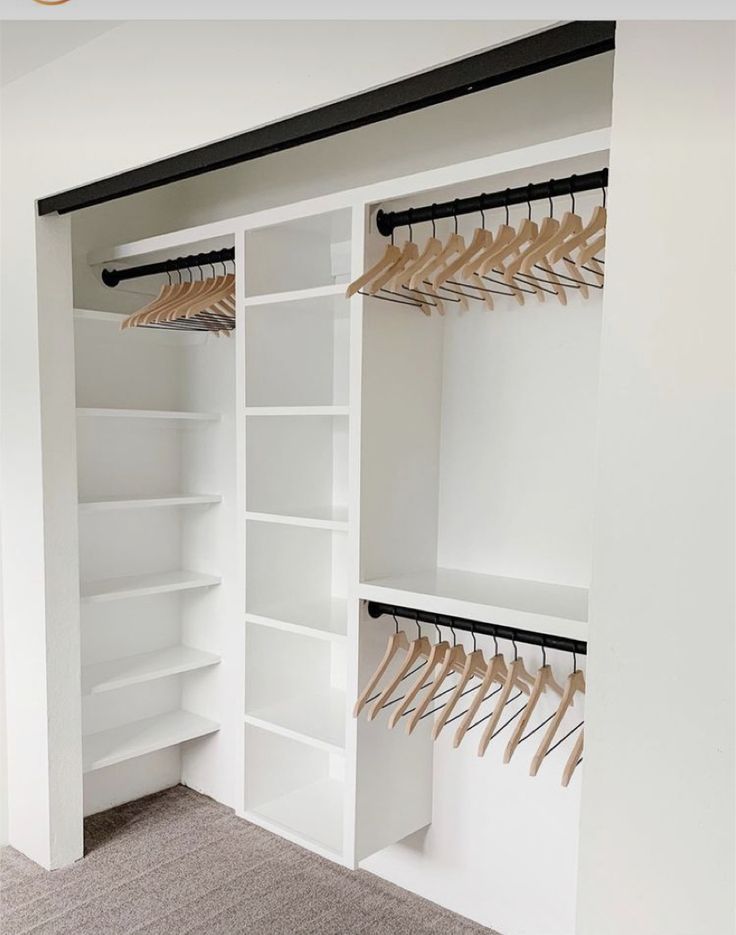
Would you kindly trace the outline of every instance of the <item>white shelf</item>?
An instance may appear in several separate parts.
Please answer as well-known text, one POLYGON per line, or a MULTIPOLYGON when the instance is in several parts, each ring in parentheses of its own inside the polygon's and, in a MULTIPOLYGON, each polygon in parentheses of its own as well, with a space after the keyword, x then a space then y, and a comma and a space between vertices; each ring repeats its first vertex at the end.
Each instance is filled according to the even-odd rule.
POLYGON ((245 819, 285 837, 290 840, 311 850, 324 849, 328 857, 340 857, 343 848, 342 823, 344 788, 343 783, 334 779, 326 779, 301 788, 252 809, 247 809, 243 815, 245 819))
POLYGON ((85 773, 109 766, 213 733, 219 729, 219 724, 186 711, 175 711, 88 735, 83 738, 83 767, 85 773))
POLYGON ((82 695, 88 695, 106 692, 145 682, 168 677, 216 665, 220 662, 220 656, 185 646, 175 646, 159 651, 136 655, 105 662, 84 666, 82 670, 82 695))
POLYGON ((348 283, 340 283, 323 286, 296 290, 285 292, 250 296, 246 298, 244 304, 246 308, 258 306, 308 301, 315 299, 338 297, 344 298, 348 283))
POLYGON ((276 407, 258 406, 245 407, 246 416, 262 416, 280 417, 303 416, 349 416, 349 406, 282 406, 276 407))
POLYGON ((89 309, 74 309, 74 319, 84 321, 93 321, 102 322, 120 325, 129 316, 126 314, 122 314, 89 309))
POLYGON ((124 510, 186 507, 220 503, 223 498, 219 495, 169 495, 171 496, 142 498, 130 497, 106 497, 79 501, 79 513, 83 513, 124 510))
POLYGON ((246 713, 244 720, 248 724, 332 753, 343 753, 345 741, 345 693, 332 688, 324 692, 310 695, 300 695, 298 699, 288 699, 269 705, 254 708, 246 713))
POLYGON ((81 417, 109 418, 151 419, 166 420, 213 421, 220 421, 222 416, 218 413, 172 411, 135 409, 100 408, 77 408, 77 415, 81 417))
POLYGON ((297 526, 346 532, 348 528, 348 518, 347 507, 337 506, 331 506, 323 508, 306 508, 286 514, 282 513, 246 511, 246 519, 253 521, 297 526))
POLYGON ((443 568, 399 576, 370 580, 359 585, 358 594, 360 598, 487 622, 579 640, 587 640, 588 590, 583 588, 473 573, 443 568))
POLYGON ((209 587, 220 584, 221 579, 215 576, 184 570, 93 581, 81 584, 81 599, 85 602, 99 602, 138 597, 163 593, 209 587))
POLYGON ((347 600, 332 598, 318 604, 305 605, 285 602, 259 608, 258 612, 247 612, 245 616, 246 622, 320 639, 335 641, 344 640, 346 636, 347 600))

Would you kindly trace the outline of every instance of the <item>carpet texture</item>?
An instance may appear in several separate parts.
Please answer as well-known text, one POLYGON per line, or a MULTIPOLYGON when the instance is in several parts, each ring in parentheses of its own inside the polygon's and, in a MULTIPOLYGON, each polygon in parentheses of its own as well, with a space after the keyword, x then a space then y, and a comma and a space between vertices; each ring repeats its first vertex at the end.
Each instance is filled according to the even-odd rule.
POLYGON ((489 931, 363 871, 351 872, 234 816, 230 809, 180 786, 86 819, 85 827, 86 858, 71 867, 49 874, 11 848, 3 848, 0 859, 0 931, 5 935, 219 935, 471 935, 494 935, 489 931))

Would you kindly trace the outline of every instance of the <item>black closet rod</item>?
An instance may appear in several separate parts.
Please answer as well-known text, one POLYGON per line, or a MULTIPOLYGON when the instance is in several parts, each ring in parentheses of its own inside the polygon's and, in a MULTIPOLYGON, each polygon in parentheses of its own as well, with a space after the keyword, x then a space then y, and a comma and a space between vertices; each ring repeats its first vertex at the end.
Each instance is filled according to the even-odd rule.
POLYGON ((377 619, 383 615, 400 617, 416 622, 453 628, 481 635, 496 637, 514 642, 527 644, 582 655, 587 654, 587 643, 583 641, 484 622, 413 609, 380 602, 368 601, 368 611, 370 618, 377 619))
POLYGON ((608 168, 595 171, 504 190, 395 212, 386 212, 379 210, 376 216, 376 227, 383 236, 390 236, 396 228, 447 218, 479 213, 483 211, 573 194, 604 188, 608 185, 608 168))
POLYGON ((103 269, 101 276, 103 283, 110 287, 114 287, 123 281, 160 274, 168 273, 235 260, 235 248, 222 249, 134 267, 113 270, 109 269, 103 269))

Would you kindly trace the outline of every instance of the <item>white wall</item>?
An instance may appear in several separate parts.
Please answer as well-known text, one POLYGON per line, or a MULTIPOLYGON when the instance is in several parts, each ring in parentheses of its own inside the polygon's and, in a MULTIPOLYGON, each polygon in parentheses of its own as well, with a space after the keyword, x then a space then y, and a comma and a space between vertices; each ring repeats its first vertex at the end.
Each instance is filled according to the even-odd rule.
MULTIPOLYGON (((36 284, 37 229, 34 198, 135 166, 370 87, 536 29, 542 23, 393 23, 388 33, 381 23, 130 22, 5 87, 2 102, 2 469, 5 632, 9 674, 8 713, 10 841, 38 862, 53 868, 82 853, 79 837, 73 829, 79 805, 65 772, 78 753, 70 738, 75 726, 49 718, 50 709, 78 711, 78 626, 74 623, 73 596, 65 592, 63 555, 76 550, 74 526, 63 523, 68 503, 47 502, 60 478, 55 468, 57 457, 64 464, 74 427, 58 414, 68 398, 70 373, 63 355, 44 369, 43 393, 39 384, 39 364, 60 325, 58 308, 44 299, 44 282, 36 284), (53 652, 53 677, 47 684, 46 661, 53 652), (51 836, 51 822, 69 831, 51 836), (192 61, 207 63, 193 69, 192 61)), ((38 226, 45 237, 54 221, 38 226)))
POLYGON ((734 928, 734 235, 734 23, 622 24, 617 32, 609 237, 604 315, 598 508, 594 563, 582 816, 578 932, 582 935, 732 935, 734 928))

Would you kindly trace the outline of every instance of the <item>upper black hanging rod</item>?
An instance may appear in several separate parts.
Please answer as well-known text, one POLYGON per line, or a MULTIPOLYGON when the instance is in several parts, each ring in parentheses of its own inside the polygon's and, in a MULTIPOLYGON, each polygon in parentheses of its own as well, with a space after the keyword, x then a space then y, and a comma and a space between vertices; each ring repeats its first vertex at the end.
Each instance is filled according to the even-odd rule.
POLYGON ((386 212, 379 210, 376 216, 376 227, 383 236, 390 236, 396 228, 434 220, 478 213, 482 211, 572 194, 604 188, 608 186, 608 168, 595 171, 504 190, 395 212, 386 212))
POLYGON ((103 283, 110 287, 115 287, 122 281, 154 275, 167 273, 235 260, 235 248, 222 249, 134 267, 113 270, 109 269, 103 269, 101 276, 103 283))
POLYGON ((583 641, 484 622, 472 620, 378 602, 368 601, 368 613, 374 620, 385 614, 404 618, 415 622, 448 627, 470 632, 479 635, 484 635, 571 653, 584 656, 587 652, 587 643, 583 641))

